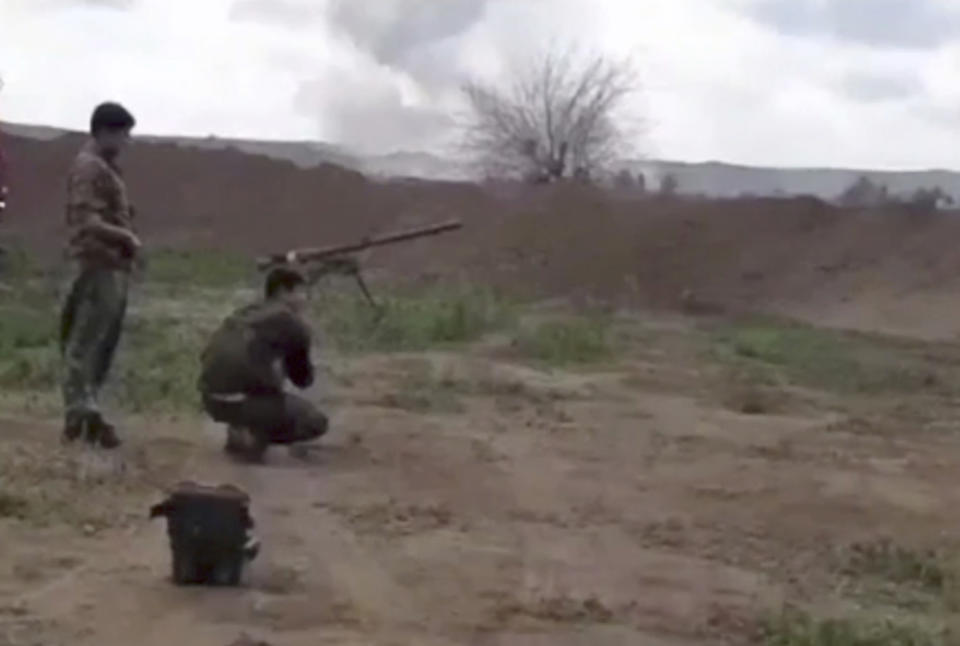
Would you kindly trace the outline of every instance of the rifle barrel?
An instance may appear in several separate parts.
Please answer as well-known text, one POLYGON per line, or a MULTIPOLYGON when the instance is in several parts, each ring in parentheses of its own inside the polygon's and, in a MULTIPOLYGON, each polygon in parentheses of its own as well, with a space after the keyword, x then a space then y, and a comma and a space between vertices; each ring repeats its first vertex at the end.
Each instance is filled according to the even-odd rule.
MULTIPOLYGON (((452 220, 444 223, 363 240, 349 244, 294 250, 297 258, 305 261, 318 260, 343 254, 347 254, 370 248, 437 234, 461 228, 463 224, 457 220, 452 220)), ((288 254, 282 254, 273 254, 260 260, 259 264, 263 266, 272 262, 282 262, 288 254)))

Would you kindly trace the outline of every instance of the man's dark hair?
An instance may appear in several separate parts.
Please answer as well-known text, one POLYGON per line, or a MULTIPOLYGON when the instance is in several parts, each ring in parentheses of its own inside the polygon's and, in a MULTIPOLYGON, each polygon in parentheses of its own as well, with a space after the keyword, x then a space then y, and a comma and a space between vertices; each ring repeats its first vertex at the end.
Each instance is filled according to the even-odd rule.
POLYGON ((90 122, 90 132, 94 135, 103 130, 127 130, 131 129, 135 126, 136 121, 132 114, 120 104, 112 102, 105 102, 97 106, 93 111, 90 122))
POLYGON ((279 267, 270 271, 266 277, 265 286, 265 294, 267 298, 271 298, 280 291, 290 291, 307 283, 304 277, 299 271, 286 267, 279 267))

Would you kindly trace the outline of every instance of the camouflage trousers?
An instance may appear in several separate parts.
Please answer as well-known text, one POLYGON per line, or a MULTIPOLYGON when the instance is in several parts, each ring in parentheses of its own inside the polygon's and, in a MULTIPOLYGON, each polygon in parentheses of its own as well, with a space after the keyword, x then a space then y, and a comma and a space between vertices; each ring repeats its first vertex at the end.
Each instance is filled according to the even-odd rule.
POLYGON ((231 426, 247 429, 266 444, 291 444, 310 441, 325 434, 328 429, 328 418, 309 401, 290 393, 264 394, 251 394, 234 401, 219 400, 216 395, 202 394, 204 408, 213 420, 231 426))
POLYGON ((63 361, 62 391, 67 425, 99 412, 98 396, 109 372, 121 333, 127 305, 128 272, 105 268, 81 267, 75 275, 61 312, 60 348, 63 361))

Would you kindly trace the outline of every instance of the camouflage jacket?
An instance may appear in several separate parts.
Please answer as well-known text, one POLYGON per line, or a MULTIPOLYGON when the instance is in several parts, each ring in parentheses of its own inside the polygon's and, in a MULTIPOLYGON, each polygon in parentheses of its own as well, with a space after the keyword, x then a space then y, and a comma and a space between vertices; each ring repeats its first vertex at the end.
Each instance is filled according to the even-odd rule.
POLYGON ((131 268, 133 260, 132 256, 124 245, 108 238, 88 226, 97 220, 132 231, 133 210, 129 202, 125 183, 118 167, 97 152, 94 142, 90 141, 81 149, 70 169, 67 182, 66 222, 70 232, 67 252, 83 264, 126 270, 131 268))
POLYGON ((311 385, 314 378, 313 367, 310 359, 311 337, 310 327, 292 310, 281 302, 265 301, 240 308, 228 317, 214 334, 201 357, 201 373, 197 385, 201 393, 222 395, 245 394, 278 394, 282 392, 284 377, 288 377, 298 387, 305 388, 311 385))

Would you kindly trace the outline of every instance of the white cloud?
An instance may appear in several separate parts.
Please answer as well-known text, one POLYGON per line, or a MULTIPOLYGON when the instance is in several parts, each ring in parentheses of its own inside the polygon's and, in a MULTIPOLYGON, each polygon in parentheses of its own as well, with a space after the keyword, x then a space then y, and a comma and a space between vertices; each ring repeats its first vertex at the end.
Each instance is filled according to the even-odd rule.
POLYGON ((135 9, 123 11, 76 6, 54 11, 40 11, 6 4, 0 1, 0 24, 4 25, 4 36, 0 41, 0 70, 7 82, 0 100, 0 116, 11 120, 83 128, 94 105, 107 98, 124 102, 134 111, 143 131, 162 133, 249 135, 260 134, 275 138, 316 135, 312 120, 297 116, 291 103, 299 81, 298 75, 277 64, 279 54, 309 52, 305 55, 315 60, 326 55, 322 36, 307 49, 301 43, 293 47, 284 33, 247 24, 231 24, 226 17, 231 0, 207 0, 189 3, 178 0, 143 0, 135 9))
MULTIPOLYGON (((588 47, 636 57, 647 90, 637 103, 649 115, 650 138, 643 146, 651 155, 690 160, 717 159, 757 164, 892 167, 955 166, 960 97, 954 77, 960 58, 960 44, 945 34, 927 48, 887 46, 878 35, 891 34, 888 24, 866 28, 848 40, 811 34, 811 25, 765 24, 752 13, 761 0, 489 0, 478 10, 468 3, 451 3, 449 15, 405 13, 402 20, 390 18, 400 5, 425 7, 423 0, 350 0, 345 13, 331 15, 329 0, 0 0, 0 71, 7 83, 0 97, 0 119, 83 128, 94 104, 110 98, 129 104, 144 132, 288 139, 322 138, 372 151, 440 145, 449 133, 448 116, 458 108, 457 83, 471 73, 494 78, 508 70, 508 61, 550 43, 575 40, 588 47), (359 11, 366 1, 373 13, 359 11)), ((896 20, 900 0, 883 0, 887 12, 874 20, 896 20)))

